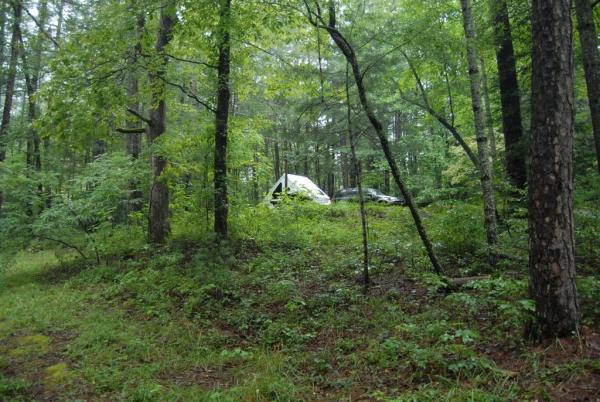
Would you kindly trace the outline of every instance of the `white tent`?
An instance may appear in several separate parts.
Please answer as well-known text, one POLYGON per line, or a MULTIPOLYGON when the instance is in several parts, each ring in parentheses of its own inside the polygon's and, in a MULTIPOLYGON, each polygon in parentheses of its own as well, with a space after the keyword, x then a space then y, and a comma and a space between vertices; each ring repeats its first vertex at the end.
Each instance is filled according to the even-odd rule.
MULTIPOLYGON (((323 205, 327 205, 331 204, 330 197, 308 178, 303 176, 287 174, 287 194, 293 196, 303 196, 323 205)), ((267 194, 265 200, 268 203, 273 204, 278 203, 286 185, 286 175, 284 174, 272 187, 267 194)))

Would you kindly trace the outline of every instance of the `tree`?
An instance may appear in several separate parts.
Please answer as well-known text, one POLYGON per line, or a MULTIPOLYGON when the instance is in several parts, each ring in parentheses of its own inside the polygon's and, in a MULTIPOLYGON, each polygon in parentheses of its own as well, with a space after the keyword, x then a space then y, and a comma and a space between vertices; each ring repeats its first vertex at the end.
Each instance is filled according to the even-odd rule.
MULTIPOLYGON (((164 53, 166 48, 173 36, 173 30, 176 23, 175 7, 168 3, 161 6, 159 28, 155 47, 157 66, 149 71, 149 82, 152 94, 152 107, 148 124, 148 140, 152 146, 164 133, 166 129, 166 88, 165 78, 168 59, 164 53)), ((165 156, 153 152, 151 156, 152 175, 153 179, 150 192, 149 205, 149 239, 151 243, 159 244, 165 241, 170 231, 169 208, 169 189, 168 185, 161 176, 167 166, 167 160, 165 156)))
POLYGON ((228 207, 227 184, 227 151, 229 108, 231 95, 229 86, 230 64, 230 54, 231 48, 230 41, 231 7, 231 0, 220 0, 218 39, 218 53, 217 102, 215 117, 215 149, 214 172, 214 187, 215 191, 214 204, 215 214, 214 231, 221 238, 226 238, 228 231, 228 207))
POLYGON ((351 67, 360 102, 364 112, 376 133, 393 176, 396 184, 404 197, 409 208, 419 235, 435 272, 439 275, 443 275, 443 269, 434 251, 433 246, 420 217, 417 207, 409 191, 401 177, 397 164, 391 152, 388 139, 381 123, 375 113, 371 104, 368 99, 363 77, 363 73, 360 68, 354 49, 344 36, 338 29, 336 25, 336 11, 334 1, 329 0, 329 19, 327 24, 323 18, 319 1, 320 0, 316 0, 315 9, 309 5, 308 0, 304 0, 309 20, 313 26, 325 28, 332 39, 345 57, 347 62, 351 67))
MULTIPOLYGON (((145 25, 145 13, 140 10, 137 17, 136 28, 133 35, 135 43, 132 56, 129 61, 132 72, 130 70, 127 85, 127 95, 130 100, 127 108, 138 114, 140 110, 139 91, 139 81, 138 72, 135 67, 138 60, 141 56, 142 50, 141 36, 145 25)), ((134 159, 139 159, 141 148, 142 135, 145 130, 141 130, 140 121, 134 120, 129 122, 128 127, 131 131, 126 133, 125 146, 126 152, 134 159)), ((129 211, 139 211, 142 207, 141 201, 142 196, 142 192, 139 187, 139 183, 133 180, 129 182, 130 196, 130 200, 129 211)), ((135 8, 131 6, 131 11, 135 14, 135 8)))
POLYGON ((501 101, 502 119, 506 157, 506 168, 508 176, 514 185, 520 188, 525 186, 527 179, 524 152, 519 148, 523 136, 520 95, 512 35, 507 3, 507 0, 490 0, 490 7, 492 11, 492 23, 496 48, 496 53, 501 101))
MULTIPOLYGON (((17 60, 19 53, 20 26, 22 13, 22 2, 19 0, 13 4, 13 22, 12 35, 10 45, 10 51, 9 64, 6 82, 5 98, 3 108, 2 119, 0 125, 0 163, 4 162, 6 153, 3 142, 4 142, 10 124, 17 69, 17 60)), ((0 211, 3 204, 4 196, 0 188, 0 211)))
POLYGON ((493 115, 491 109, 491 105, 489 93, 488 78, 484 58, 481 58, 480 64, 481 70, 481 87, 483 92, 483 96, 485 105, 485 121, 487 132, 487 138, 488 138, 490 154, 492 159, 492 163, 496 161, 496 143, 495 139, 494 126, 493 115))
POLYGON ((478 59, 475 47, 475 37, 470 0, 461 0, 464 30, 466 39, 472 106, 478 153, 480 176, 484 202, 484 215, 487 243, 494 246, 497 242, 496 211, 493 187, 492 186, 492 173, 488 141, 485 131, 484 122, 484 111, 481 96, 481 83, 478 65, 478 59))
POLYGON ((348 138, 350 143, 351 155, 351 159, 353 166, 353 171, 355 175, 355 179, 357 186, 359 200, 361 220, 362 241, 363 251, 363 291, 366 295, 370 284, 369 261, 368 228, 367 215, 363 190, 361 166, 356 154, 355 135, 352 126, 352 110, 350 100, 350 84, 349 67, 346 63, 346 70, 345 89, 347 113, 347 124, 348 138))
POLYGON ((8 2, 3 2, 0 6, 0 90, 4 84, 4 70, 3 65, 4 67, 5 45, 5 29, 7 21, 8 2))
POLYGON ((600 173, 600 58, 598 54, 598 42, 592 7, 590 0, 575 0, 575 6, 578 25, 578 29, 582 52, 584 71, 588 94, 588 100, 591 116, 598 168, 600 173))
POLYGON ((36 97, 39 86, 42 64, 42 55, 44 38, 43 34, 48 17, 48 6, 47 1, 43 0, 39 3, 37 20, 38 26, 37 34, 33 40, 32 50, 31 65, 29 62, 24 43, 22 34, 19 29, 20 50, 23 74, 25 78, 28 103, 28 112, 29 134, 27 140, 27 166, 33 170, 40 172, 41 169, 40 137, 34 126, 34 122, 38 116, 38 106, 36 97))
POLYGON ((574 103, 573 82, 571 0, 534 0, 532 14, 532 75, 531 136, 530 153, 531 161, 529 191, 529 262, 530 297, 536 301, 536 322, 529 331, 529 335, 542 338, 573 335, 577 330, 579 315, 575 275, 573 211, 573 184, 572 141, 574 126, 574 103))

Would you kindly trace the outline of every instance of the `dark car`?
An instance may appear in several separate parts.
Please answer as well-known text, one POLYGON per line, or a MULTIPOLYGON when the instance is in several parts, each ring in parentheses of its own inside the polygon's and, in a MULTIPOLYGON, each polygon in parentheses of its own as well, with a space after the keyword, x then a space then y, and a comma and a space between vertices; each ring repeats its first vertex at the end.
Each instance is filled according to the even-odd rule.
MULTIPOLYGON (((363 192, 365 201, 370 202, 376 202, 385 204, 396 205, 404 205, 405 203, 403 199, 397 197, 389 196, 384 194, 378 190, 371 188, 363 188, 363 192)), ((333 197, 333 202, 346 201, 358 201, 359 197, 358 188, 346 188, 348 189, 343 189, 336 192, 333 197)))

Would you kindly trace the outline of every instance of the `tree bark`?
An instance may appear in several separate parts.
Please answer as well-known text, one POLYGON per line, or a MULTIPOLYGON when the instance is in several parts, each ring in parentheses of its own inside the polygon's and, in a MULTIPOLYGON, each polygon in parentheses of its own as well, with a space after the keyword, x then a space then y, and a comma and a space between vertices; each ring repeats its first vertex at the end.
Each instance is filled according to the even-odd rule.
POLYGON ((484 208, 484 215, 487 244, 494 246, 497 242, 497 236, 496 211, 493 187, 492 184, 492 172, 488 144, 488 140, 485 133, 484 122, 484 112, 481 100, 481 87, 477 55, 475 47, 475 37, 470 0, 461 0, 464 30, 466 41, 473 114, 478 153, 480 180, 483 194, 484 208))
POLYGON ((280 157, 279 144, 278 140, 274 140, 274 167, 275 181, 279 180, 281 176, 281 166, 280 157))
POLYGON ((490 8, 492 12, 492 22, 496 47, 496 56, 498 69, 504 139, 506 158, 506 167, 507 173, 512 183, 519 188, 524 188, 527 180, 526 172, 525 155, 520 144, 523 134, 521 115, 520 95, 511 29, 506 0, 490 0, 490 8))
MULTIPOLYGON (((4 141, 10 122, 13 101, 17 66, 17 60, 19 53, 19 41, 20 25, 22 13, 22 1, 20 0, 13 4, 13 25, 10 49, 10 54, 8 72, 6 82, 5 101, 4 99, 2 118, 0 125, 0 163, 4 162, 6 154, 4 141)), ((4 202, 4 195, 0 188, 0 211, 4 202)))
MULTIPOLYGON (((168 60, 164 53, 165 48, 171 40, 174 27, 176 23, 175 8, 166 4, 161 8, 160 17, 160 25, 155 47, 156 55, 159 59, 157 71, 150 71, 149 78, 152 94, 152 108, 150 114, 150 123, 148 129, 148 138, 150 145, 154 144, 159 137, 164 134, 166 127, 166 102, 165 98, 166 92, 164 78, 166 71, 168 60)), ((163 244, 170 232, 169 207, 169 185, 160 177, 168 164, 166 157, 151 152, 151 165, 153 177, 149 200, 149 241, 153 244, 163 244)))
POLYGON ((443 275, 443 269, 436 255, 411 194, 401 178, 397 164, 391 152, 387 136, 368 99, 363 77, 354 49, 342 34, 336 27, 336 19, 334 1, 329 1, 329 23, 325 24, 320 13, 320 8, 315 13, 306 2, 309 18, 314 25, 322 25, 326 29, 337 46, 344 55, 348 63, 351 66, 361 105, 366 115, 374 129, 379 139, 386 159, 388 163, 396 184, 404 197, 412 215, 417 230, 422 241, 434 270, 439 275, 443 275))
POLYGON ((64 18, 64 10, 65 0, 60 0, 59 3, 57 15, 57 24, 55 38, 55 43, 60 44, 62 37, 62 33, 64 18))
POLYGON ((487 131, 487 138, 488 136, 490 154, 493 162, 495 162, 497 154, 496 149, 496 142, 494 130, 493 114, 492 114, 488 83, 488 78, 485 65, 485 61, 482 57, 480 63, 481 67, 482 79, 482 88, 485 105, 485 119, 487 131))
MULTIPOLYGON (((138 99, 139 89, 138 71, 137 73, 135 66, 142 51, 141 37, 145 24, 145 16, 143 12, 139 12, 136 24, 136 29, 134 35, 135 44, 132 57, 129 61, 131 68, 128 79, 127 94, 129 101, 128 109, 140 113, 140 103, 138 99)), ((125 145, 126 151, 134 160, 138 160, 141 150, 142 130, 142 125, 140 121, 130 121, 127 126, 130 129, 139 131, 137 132, 131 132, 126 134, 125 145)), ((129 202, 127 210, 129 212, 141 211, 142 207, 142 191, 139 187, 139 182, 133 179, 129 181, 129 202)), ((131 7, 131 11, 135 12, 134 7, 131 7)))
POLYGON ((348 161, 348 157, 347 153, 344 149, 347 145, 346 136, 342 133, 340 136, 339 144, 342 149, 340 153, 341 167, 342 184, 344 188, 348 188, 350 185, 350 167, 348 161))
POLYGON ((0 95, 2 91, 1 89, 4 87, 4 67, 3 69, 5 58, 5 29, 7 20, 8 4, 9 3, 3 2, 0 6, 0 95))
MULTIPOLYGON (((142 52, 141 36, 145 25, 145 16, 143 12, 139 12, 136 25, 134 36, 135 45, 133 49, 133 55, 129 61, 131 69, 129 76, 127 90, 127 95, 129 99, 128 109, 140 114, 140 106, 138 98, 139 88, 139 81, 137 72, 135 70, 136 63, 142 52)), ((133 159, 138 159, 141 151, 141 132, 131 132, 126 135, 126 151, 133 159)), ((141 129, 140 121, 131 121, 127 127, 131 129, 141 129)), ((130 12, 135 12, 133 6, 130 12)))
POLYGON ((36 100, 36 94, 38 90, 42 64, 42 53, 43 43, 45 36, 43 32, 48 18, 48 9, 46 0, 42 0, 39 4, 38 15, 38 33, 33 45, 33 64, 30 66, 28 62, 20 29, 19 30, 19 35, 23 73, 25 77, 28 103, 28 116, 29 132, 27 142, 27 154, 26 152, 27 166, 31 169, 40 172, 41 168, 40 137, 34 126, 34 122, 38 114, 38 108, 36 100))
POLYGON ((228 212, 229 208, 228 204, 227 183, 227 156, 228 126, 230 99, 231 97, 229 83, 230 71, 230 34, 231 0, 220 0, 219 37, 218 85, 217 92, 217 103, 215 125, 215 149, 214 172, 214 184, 215 194, 214 198, 215 208, 215 212, 214 231, 219 238, 225 239, 228 235, 228 212))
POLYGON ((362 185, 362 170, 356 154, 355 141, 355 137, 352 126, 350 95, 349 70, 349 65, 346 63, 346 73, 345 88, 347 108, 347 124, 348 136, 350 144, 352 164, 356 173, 356 181, 358 190, 360 210, 361 220, 362 242, 363 250, 363 291, 366 295, 368 291, 370 283, 369 266, 368 226, 366 209, 362 185))
POLYGON ((578 27, 583 59, 583 63, 588 95, 588 101, 590 110, 596 150, 597 164, 598 171, 600 172, 600 58, 598 54, 598 45, 597 34, 593 16, 593 10, 589 0, 575 0, 575 5, 578 27))
POLYGON ((574 126, 574 97, 573 82, 571 0, 534 0, 532 12, 532 88, 530 157, 531 161, 529 190, 529 290, 531 298, 536 301, 536 322, 530 330, 528 335, 539 338, 549 338, 573 335, 578 329, 579 311, 575 278, 573 213, 573 182, 572 141, 574 126))

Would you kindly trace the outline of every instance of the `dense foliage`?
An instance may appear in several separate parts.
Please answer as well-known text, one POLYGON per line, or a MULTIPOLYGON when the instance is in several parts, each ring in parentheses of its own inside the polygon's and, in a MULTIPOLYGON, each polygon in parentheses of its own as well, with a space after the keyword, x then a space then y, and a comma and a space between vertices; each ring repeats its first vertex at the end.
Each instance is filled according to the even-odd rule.
POLYGON ((430 400, 486 400, 561 399, 569 392, 582 399, 595 397, 600 383, 598 336, 600 313, 600 145, 600 127, 594 127, 593 56, 580 38, 593 39, 600 19, 598 2, 578 0, 578 14, 589 8, 592 23, 573 11, 574 130, 572 134, 574 243, 579 297, 576 338, 538 345, 523 337, 549 338, 535 332, 536 302, 528 291, 529 227, 528 182, 532 112, 531 91, 536 71, 532 63, 532 6, 529 1, 293 0, 264 1, 222 0, 7 0, 0 3, 0 102, 3 112, 0 134, 0 400, 430 400), (401 198, 404 206, 367 203, 364 211, 352 202, 322 206, 284 195, 276 208, 263 200, 274 182, 288 173, 307 176, 331 197, 338 189, 362 186, 401 198), (517 100, 518 119, 505 100, 517 100), (361 245, 361 218, 367 230, 361 245))

